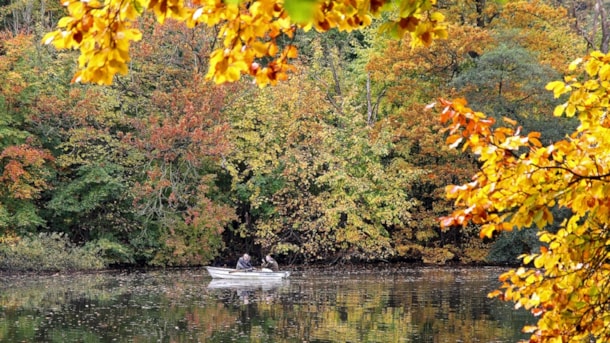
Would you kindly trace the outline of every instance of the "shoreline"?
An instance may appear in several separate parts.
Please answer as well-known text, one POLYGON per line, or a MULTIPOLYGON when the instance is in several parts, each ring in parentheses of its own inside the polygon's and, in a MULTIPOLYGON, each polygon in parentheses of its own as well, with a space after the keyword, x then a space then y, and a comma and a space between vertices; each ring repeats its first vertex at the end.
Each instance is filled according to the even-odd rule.
MULTIPOLYGON (((280 265, 280 270, 288 270, 297 273, 305 273, 314 272, 322 274, 327 273, 331 273, 340 275, 374 273, 392 274, 415 269, 445 269, 449 270, 464 269, 507 268, 514 268, 519 266, 519 264, 487 264, 483 263, 471 264, 451 263, 441 264, 427 264, 419 262, 378 262, 374 263, 343 263, 331 265, 327 264, 308 264, 280 265)), ((0 270, 0 277, 11 276, 62 276, 96 274, 145 273, 163 271, 186 271, 190 270, 195 271, 200 270, 205 271, 205 266, 201 265, 197 266, 163 267, 139 266, 124 266, 120 267, 95 270, 40 271, 0 270)))

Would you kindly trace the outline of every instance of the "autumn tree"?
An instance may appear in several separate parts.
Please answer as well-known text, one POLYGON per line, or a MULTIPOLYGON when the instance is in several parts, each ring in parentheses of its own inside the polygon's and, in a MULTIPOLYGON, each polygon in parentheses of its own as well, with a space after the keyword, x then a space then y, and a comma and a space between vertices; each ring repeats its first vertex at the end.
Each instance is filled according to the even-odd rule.
POLYGON ((96 250, 104 246, 99 253, 100 257, 109 252, 120 254, 112 258, 112 263, 133 263, 133 252, 130 248, 130 237, 141 227, 141 223, 136 217, 132 206, 133 198, 129 190, 134 181, 134 171, 139 169, 141 155, 130 145, 122 141, 121 136, 130 129, 129 118, 116 115, 114 111, 118 100, 111 89, 91 86, 70 85, 71 71, 69 66, 71 56, 62 54, 56 55, 43 49, 40 54, 23 54, 20 59, 28 66, 18 71, 28 82, 28 95, 31 100, 23 106, 27 109, 25 118, 29 132, 54 156, 54 170, 50 183, 54 188, 45 192, 37 206, 45 225, 37 225, 35 230, 42 233, 53 233, 60 232, 79 246, 86 244, 96 250), (40 65, 47 66, 41 69, 40 65))
POLYGON ((161 26, 155 26, 153 16, 145 16, 140 23, 141 30, 149 34, 149 39, 138 43, 133 55, 131 75, 117 79, 112 88, 120 102, 115 109, 120 117, 127 116, 132 130, 125 132, 122 141, 136 148, 146 161, 134 173, 134 183, 130 189, 135 198, 135 210, 144 223, 131 242, 148 252, 148 261, 160 265, 190 265, 206 263, 217 255, 223 247, 223 232, 234 218, 234 212, 223 193, 218 190, 226 176, 221 166, 232 145, 228 138, 229 126, 223 108, 239 90, 240 85, 217 86, 203 82, 207 58, 213 46, 210 42, 217 32, 205 27, 189 29, 171 20, 161 26))
POLYGON ((135 188, 140 213, 148 219, 149 225, 157 228, 161 245, 154 257, 154 262, 159 264, 180 265, 202 263, 214 257, 222 246, 222 230, 233 219, 234 211, 228 206, 216 201, 213 196, 216 191, 215 176, 230 144, 227 138, 228 124, 222 120, 220 108, 226 95, 222 89, 201 83, 195 80, 193 84, 187 84, 184 89, 175 89, 169 93, 157 93, 155 100, 158 110, 135 124, 140 132, 134 141, 150 162, 143 167, 147 177, 135 188))
POLYGON ((537 228, 541 247, 539 252, 521 256, 525 266, 501 275, 502 289, 490 294, 516 303, 516 307, 524 307, 538 317, 537 324, 523 329, 531 334, 530 342, 577 342, 588 341, 605 342, 610 340, 608 304, 610 266, 607 262, 608 252, 608 165, 606 150, 608 146, 608 122, 606 116, 608 105, 608 81, 610 77, 610 56, 599 52, 594 53, 571 64, 571 73, 562 80, 549 83, 546 88, 566 101, 554 109, 555 116, 576 116, 581 124, 573 133, 564 139, 548 145, 542 144, 540 134, 535 132, 524 135, 514 121, 506 120, 507 126, 494 127, 494 120, 468 108, 464 100, 442 103, 441 119, 446 123, 451 133, 446 142, 473 151, 479 158, 481 169, 470 183, 446 188, 448 197, 455 200, 460 208, 441 222, 444 227, 472 223, 481 224, 481 237, 490 237, 499 232, 520 229, 537 228), (570 211, 568 217, 557 224, 551 210, 556 206, 570 211))
POLYGON ((46 101, 35 106, 35 124, 46 129, 55 129, 56 134, 51 137, 47 136, 56 152, 58 171, 55 183, 56 189, 52 193, 46 207, 53 215, 50 220, 54 228, 65 232, 76 241, 83 243, 104 239, 127 245, 129 235, 142 225, 135 217, 131 204, 134 198, 129 190, 134 182, 134 170, 140 169, 142 157, 132 146, 122 140, 122 132, 128 125, 128 118, 115 116, 113 111, 116 104, 102 88, 87 88, 85 89, 73 89, 64 97, 48 94, 40 94, 40 99, 46 101), (56 120, 57 116, 61 117, 60 121, 56 120))
POLYGON ((579 56, 584 50, 584 44, 576 44, 580 41, 571 28, 568 13, 564 8, 544 1, 515 1, 506 3, 486 31, 500 44, 489 46, 473 55, 472 63, 464 66, 451 80, 451 85, 455 87, 457 95, 466 97, 472 106, 496 118, 507 116, 520 121, 526 130, 544 130, 543 135, 549 139, 560 139, 573 128, 570 120, 563 120, 551 127, 544 124, 548 117, 544 110, 555 103, 552 97, 543 91, 543 86, 563 72, 568 62, 579 56))
POLYGON ((3 52, 0 56, 0 78, 6 81, 0 86, 0 232, 4 233, 8 230, 14 233, 23 233, 34 230, 45 222, 40 212, 40 200, 42 193, 52 187, 53 168, 52 163, 54 159, 50 152, 43 147, 40 141, 30 130, 27 117, 27 109, 32 100, 29 90, 30 82, 21 73, 29 67, 23 59, 25 55, 33 53, 34 46, 29 36, 23 35, 15 35, 4 32, 0 34, 2 42, 3 52))
POLYGON ((435 99, 438 94, 452 91, 448 86, 452 80, 466 70, 474 66, 474 56, 480 56, 488 48, 496 44, 489 31, 472 26, 449 24, 448 28, 452 33, 452 39, 439 41, 431 47, 410 49, 410 39, 407 37, 401 40, 386 40, 386 46, 382 46, 372 52, 366 67, 370 75, 372 84, 385 89, 383 101, 379 106, 379 110, 382 115, 392 113, 403 106, 413 103, 427 104, 435 99))
POLYGON ((452 79, 474 64, 471 54, 482 54, 485 48, 495 43, 487 30, 472 26, 462 26, 450 24, 449 29, 454 39, 441 41, 428 48, 409 49, 409 37, 399 40, 386 40, 386 44, 372 48, 365 68, 370 76, 371 87, 377 95, 380 89, 384 92, 378 107, 377 120, 373 129, 387 131, 392 144, 386 161, 396 166, 420 170, 421 174, 408 185, 408 192, 414 201, 410 219, 392 229, 393 243, 397 250, 397 255, 404 259, 421 260, 431 263, 442 263, 453 259, 465 262, 483 261, 487 252, 486 246, 479 241, 475 227, 442 232, 435 218, 450 212, 453 208, 451 202, 444 199, 444 186, 466 180, 475 170, 475 161, 471 157, 448 150, 443 146, 444 134, 438 122, 430 119, 426 106, 434 101, 436 95, 451 92, 448 86, 452 79))
POLYGON ((313 67, 304 67, 291 79, 270 89, 259 90, 243 98, 233 111, 235 150, 230 159, 235 191, 240 203, 240 215, 245 218, 239 231, 245 236, 254 234, 262 249, 282 253, 290 252, 306 261, 393 258, 395 254, 392 232, 410 220, 411 210, 415 202, 408 192, 408 185, 422 173, 419 169, 389 158, 392 146, 386 125, 377 126, 377 120, 371 121, 364 91, 358 85, 361 80, 366 80, 367 70, 354 68, 354 52, 347 42, 363 38, 337 35, 344 39, 342 44, 332 44, 332 37, 312 37, 308 45, 311 55, 302 57, 313 67))

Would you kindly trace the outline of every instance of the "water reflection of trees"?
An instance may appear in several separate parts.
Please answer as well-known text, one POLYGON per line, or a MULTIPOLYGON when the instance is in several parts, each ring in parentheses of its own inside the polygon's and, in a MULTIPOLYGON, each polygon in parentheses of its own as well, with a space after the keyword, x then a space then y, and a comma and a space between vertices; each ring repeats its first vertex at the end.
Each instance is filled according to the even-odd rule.
POLYGON ((467 342, 514 341, 520 338, 519 329, 527 315, 515 316, 511 309, 486 299, 485 294, 494 288, 495 274, 489 274, 489 270, 478 273, 474 271, 427 270, 423 273, 414 273, 381 278, 376 275, 338 278, 329 275, 292 284, 289 290, 280 291, 275 302, 254 301, 237 310, 242 314, 239 323, 234 323, 233 329, 242 332, 254 341, 263 337, 264 341, 287 342, 300 340, 326 342, 431 342, 462 341, 467 342))
POLYGON ((484 295, 495 286, 495 274, 488 271, 425 270, 391 275, 367 274, 352 276, 318 275, 308 278, 297 278, 274 287, 259 286, 242 288, 228 287, 208 288, 209 280, 204 272, 184 272, 79 276, 71 278, 52 277, 0 283, 0 341, 52 341, 75 342, 128 341, 222 342, 231 341, 264 342, 434 342, 516 341, 525 316, 518 316, 504 304, 486 299, 484 295))

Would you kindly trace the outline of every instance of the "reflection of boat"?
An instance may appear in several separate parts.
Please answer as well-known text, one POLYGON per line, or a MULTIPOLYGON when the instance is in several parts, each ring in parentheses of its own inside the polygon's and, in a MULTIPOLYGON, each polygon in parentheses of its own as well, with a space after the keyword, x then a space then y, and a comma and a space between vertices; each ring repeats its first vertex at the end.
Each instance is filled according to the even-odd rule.
POLYGON ((285 279, 275 279, 263 280, 249 279, 245 280, 233 279, 213 279, 207 286, 208 289, 228 289, 240 291, 245 290, 254 290, 258 289, 269 290, 275 289, 281 286, 289 284, 289 281, 285 279))
POLYGON ((240 270, 229 268, 224 268, 207 266, 206 268, 209 274, 215 279, 226 279, 249 280, 277 280, 287 278, 289 277, 290 273, 289 271, 283 271, 273 272, 272 270, 264 268, 260 270, 240 270))

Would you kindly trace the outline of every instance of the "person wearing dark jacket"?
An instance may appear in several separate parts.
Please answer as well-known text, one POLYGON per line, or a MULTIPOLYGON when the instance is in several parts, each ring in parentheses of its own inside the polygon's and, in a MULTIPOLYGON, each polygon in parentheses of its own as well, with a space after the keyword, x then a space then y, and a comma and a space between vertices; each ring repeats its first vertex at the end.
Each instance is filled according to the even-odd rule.
POLYGON ((236 269, 241 270, 249 270, 253 269, 253 267, 250 261, 251 260, 250 256, 246 253, 241 257, 239 259, 236 266, 236 269))
POLYGON ((268 254, 263 261, 262 266, 262 267, 271 269, 272 270, 275 272, 275 271, 279 271, 279 267, 278 264, 275 259, 271 257, 272 256, 268 254))

